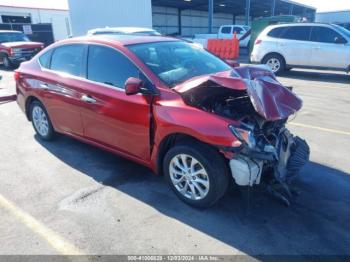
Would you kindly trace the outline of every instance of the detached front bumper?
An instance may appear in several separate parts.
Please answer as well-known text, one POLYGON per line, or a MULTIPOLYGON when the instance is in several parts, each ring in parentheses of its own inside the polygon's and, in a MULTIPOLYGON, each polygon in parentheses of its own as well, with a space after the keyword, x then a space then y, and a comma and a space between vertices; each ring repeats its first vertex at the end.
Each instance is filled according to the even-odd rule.
POLYGON ((288 184, 299 172, 309 159, 310 150, 308 144, 303 139, 293 136, 286 128, 279 136, 277 143, 273 146, 268 144, 261 149, 257 148, 250 148, 245 145, 237 152, 235 152, 235 157, 229 162, 232 175, 236 183, 241 186, 252 186, 260 183, 262 174, 265 167, 271 167, 273 170, 275 180, 279 182, 288 184))

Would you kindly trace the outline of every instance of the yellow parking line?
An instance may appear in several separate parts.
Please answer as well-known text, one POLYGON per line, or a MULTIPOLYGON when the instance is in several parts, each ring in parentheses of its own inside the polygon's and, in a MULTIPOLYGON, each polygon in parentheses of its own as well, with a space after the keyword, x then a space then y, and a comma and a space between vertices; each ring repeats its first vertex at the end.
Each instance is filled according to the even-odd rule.
POLYGON ((350 136, 350 132, 339 130, 326 128, 310 125, 303 124, 299 123, 290 122, 289 125, 292 125, 302 127, 313 129, 314 129, 327 132, 350 136))
POLYGON ((33 217, 24 211, 17 207, 12 203, 0 194, 0 207, 8 211, 12 215, 16 217, 19 221, 35 233, 41 237, 45 240, 56 250, 60 253, 66 255, 85 255, 77 248, 69 243, 56 233, 41 223, 33 217))

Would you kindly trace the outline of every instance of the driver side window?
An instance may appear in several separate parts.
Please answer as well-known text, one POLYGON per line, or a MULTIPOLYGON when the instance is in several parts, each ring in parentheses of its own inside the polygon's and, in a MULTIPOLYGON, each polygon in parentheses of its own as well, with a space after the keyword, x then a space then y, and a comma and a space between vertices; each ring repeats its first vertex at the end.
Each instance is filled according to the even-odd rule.
POLYGON ((124 88, 124 84, 129 77, 139 78, 140 73, 137 67, 125 56, 119 52, 109 47, 96 45, 90 45, 88 53, 88 63, 87 78, 93 81, 98 82, 120 88, 124 88))

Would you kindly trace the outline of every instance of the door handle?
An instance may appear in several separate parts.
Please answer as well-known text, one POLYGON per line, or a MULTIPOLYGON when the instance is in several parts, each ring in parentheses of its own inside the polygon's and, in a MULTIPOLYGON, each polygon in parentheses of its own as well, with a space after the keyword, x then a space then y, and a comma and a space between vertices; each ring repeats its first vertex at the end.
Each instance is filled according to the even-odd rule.
POLYGON ((96 103, 96 99, 95 99, 92 97, 88 95, 82 95, 81 100, 81 101, 89 103, 96 103))
POLYGON ((313 48, 317 50, 321 49, 321 47, 319 46, 316 47, 313 48))
POLYGON ((47 90, 48 88, 48 84, 44 83, 41 83, 40 86, 41 89, 47 90))

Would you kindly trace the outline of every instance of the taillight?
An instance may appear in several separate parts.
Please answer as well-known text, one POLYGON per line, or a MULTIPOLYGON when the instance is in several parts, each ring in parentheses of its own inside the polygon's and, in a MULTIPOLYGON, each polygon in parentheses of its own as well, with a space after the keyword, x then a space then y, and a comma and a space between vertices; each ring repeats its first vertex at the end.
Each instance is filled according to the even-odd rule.
POLYGON ((19 80, 21 76, 19 71, 15 71, 14 74, 14 80, 17 81, 19 80))
POLYGON ((261 41, 263 40, 258 39, 255 41, 255 45, 257 45, 263 42, 261 41))

